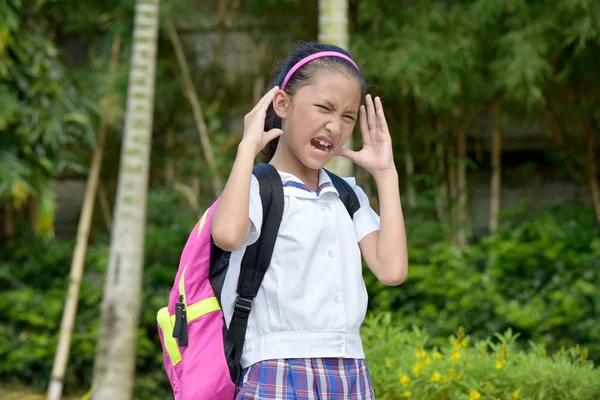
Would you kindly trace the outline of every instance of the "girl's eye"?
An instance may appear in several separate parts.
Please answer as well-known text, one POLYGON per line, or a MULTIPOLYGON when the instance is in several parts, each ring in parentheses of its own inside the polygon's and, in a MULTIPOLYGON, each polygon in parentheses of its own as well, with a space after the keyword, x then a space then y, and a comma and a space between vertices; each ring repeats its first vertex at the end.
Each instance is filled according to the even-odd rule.
POLYGON ((355 121, 355 118, 353 116, 349 115, 346 115, 343 117, 351 121, 355 121))
POLYGON ((321 105, 317 105, 317 107, 324 110, 329 111, 329 108, 325 106, 321 105))

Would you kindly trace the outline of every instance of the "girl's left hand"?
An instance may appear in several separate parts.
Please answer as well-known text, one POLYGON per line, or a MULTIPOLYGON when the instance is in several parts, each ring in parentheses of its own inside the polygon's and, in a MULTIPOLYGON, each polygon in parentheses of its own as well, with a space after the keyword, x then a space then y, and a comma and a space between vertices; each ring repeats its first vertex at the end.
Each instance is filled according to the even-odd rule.
POLYGON ((382 103, 380 98, 376 97, 374 103, 371 95, 366 95, 366 107, 361 105, 359 118, 363 144, 363 148, 358 152, 343 148, 339 151, 338 155, 347 158, 364 169, 375 177, 380 174, 395 170, 391 139, 384 113, 382 103))

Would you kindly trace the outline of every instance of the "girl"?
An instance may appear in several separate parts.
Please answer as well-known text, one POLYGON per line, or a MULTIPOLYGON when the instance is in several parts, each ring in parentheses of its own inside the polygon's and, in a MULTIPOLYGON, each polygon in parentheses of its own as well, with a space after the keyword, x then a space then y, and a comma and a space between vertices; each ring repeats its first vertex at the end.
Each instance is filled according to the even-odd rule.
POLYGON ((408 267, 406 240, 397 173, 393 159, 391 140, 380 99, 366 95, 364 106, 360 104, 365 85, 358 67, 347 52, 334 46, 308 42, 300 46, 288 57, 268 92, 245 117, 243 137, 228 181, 213 215, 212 234, 215 244, 232 253, 221 297, 226 322, 232 317, 240 265, 245 249, 259 237, 262 223, 262 208, 257 180, 252 174, 254 158, 264 149, 283 180, 285 208, 272 259, 250 314, 242 357, 243 373, 237 399, 373 399, 374 395, 362 348, 360 330, 367 308, 367 294, 362 274, 361 255, 377 278, 386 285, 398 285, 406 279, 408 267), (323 167, 336 155, 346 157, 370 173, 376 182, 380 203, 381 220, 369 205, 368 197, 353 179, 347 179, 358 196, 361 206, 351 219, 323 167), (357 152, 343 148, 358 118, 363 138, 363 149, 357 152))

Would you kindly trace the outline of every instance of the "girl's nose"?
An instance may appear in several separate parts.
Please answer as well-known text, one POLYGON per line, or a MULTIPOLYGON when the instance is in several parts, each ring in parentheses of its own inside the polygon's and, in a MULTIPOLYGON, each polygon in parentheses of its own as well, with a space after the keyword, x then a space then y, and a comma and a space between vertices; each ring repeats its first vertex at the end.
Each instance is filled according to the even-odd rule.
POLYGON ((337 117, 333 117, 325 126, 326 129, 332 136, 337 137, 341 134, 341 122, 337 117))

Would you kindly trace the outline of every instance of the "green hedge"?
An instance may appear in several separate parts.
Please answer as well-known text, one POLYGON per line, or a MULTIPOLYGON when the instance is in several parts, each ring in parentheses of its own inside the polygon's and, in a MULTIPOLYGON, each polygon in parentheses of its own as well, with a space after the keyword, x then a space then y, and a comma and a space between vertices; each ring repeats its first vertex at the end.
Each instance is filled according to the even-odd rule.
POLYGON ((367 360, 372 377, 377 399, 398 399, 402 398, 440 400, 458 399, 481 400, 493 399, 510 400, 591 400, 600 398, 600 372, 587 357, 587 352, 578 347, 563 349, 550 357, 544 347, 530 342, 531 349, 527 353, 514 347, 516 336, 510 331, 472 343, 462 328, 453 336, 441 342, 439 346, 429 347, 428 338, 424 331, 417 329, 409 331, 391 325, 391 314, 384 313, 376 317, 368 318, 363 328, 363 338, 367 360))
POLYGON ((597 292, 600 285, 600 232, 594 224, 593 212, 572 206, 549 210, 534 218, 506 226, 495 235, 484 237, 463 250, 446 243, 410 248, 410 268, 408 281, 399 288, 384 287, 369 276, 370 303, 374 310, 394 311, 397 316, 396 321, 402 324, 423 326, 432 336, 432 342, 438 345, 461 326, 479 338, 511 328, 521 333, 521 344, 531 339, 548 346, 551 351, 579 344, 589 348, 591 359, 600 360, 600 297, 597 292))
MULTIPOLYGON (((377 284, 367 273, 371 312, 375 314, 390 311, 396 326, 423 326, 430 335, 427 345, 444 347, 448 336, 462 326, 475 338, 482 339, 510 328, 523 333, 518 342, 521 346, 531 340, 550 349, 580 345, 589 349, 589 357, 598 360, 599 328, 594 322, 600 307, 598 296, 594 296, 593 287, 600 287, 600 241, 584 212, 564 215, 552 212, 482 240, 463 251, 445 244, 411 248, 411 269, 407 283, 394 289, 377 284)), ((40 241, 25 237, 13 243, 0 245, 0 336, 0 380, 45 387, 51 369, 66 291, 74 241, 40 241)), ((138 344, 136 396, 143 399, 168 399, 169 388, 163 368, 155 321, 156 311, 166 303, 182 247, 197 217, 188 211, 184 199, 167 190, 153 190, 150 197, 146 242, 143 303, 138 344)), ((89 248, 66 381, 66 389, 90 384, 97 335, 103 282, 108 253, 107 238, 99 236, 89 248)), ((381 344, 372 340, 374 330, 367 323, 365 341, 378 393, 397 393, 400 388, 397 373, 379 371, 391 354, 405 354, 415 339, 404 331, 382 329, 381 344)), ((553 360, 537 357, 545 368, 553 369, 562 362, 560 358, 553 360)), ((524 362, 515 370, 525 374, 528 356, 521 352, 524 362)), ((411 358, 407 355, 397 358, 397 365, 403 365, 411 358)), ((467 368, 465 376, 480 376, 467 368)), ((491 381, 504 391, 500 381, 491 381)), ((483 386, 473 387, 483 394, 483 386)), ((465 349, 465 357, 474 350, 465 349)), ((413 376, 411 383, 420 381, 413 376)))

